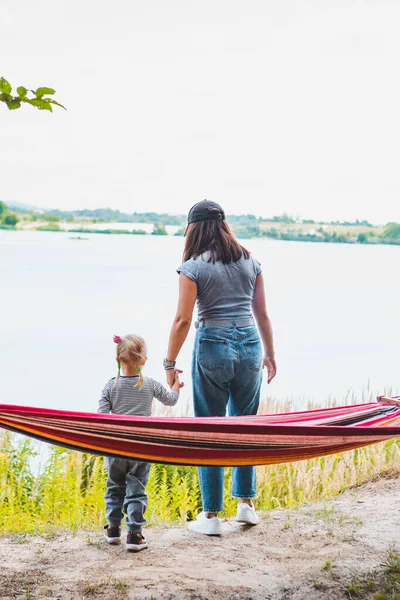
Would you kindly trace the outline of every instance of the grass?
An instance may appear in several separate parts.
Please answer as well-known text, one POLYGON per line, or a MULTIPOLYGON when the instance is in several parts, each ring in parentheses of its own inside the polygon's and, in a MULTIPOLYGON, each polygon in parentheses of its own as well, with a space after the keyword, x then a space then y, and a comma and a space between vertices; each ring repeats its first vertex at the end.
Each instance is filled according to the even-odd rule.
POLYGON ((7 592, 7 597, 13 600, 31 600, 38 597, 33 594, 33 590, 48 583, 48 575, 43 571, 36 569, 32 570, 29 570, 11 573, 0 572, 0 589, 7 592))
POLYGON ((393 548, 389 548, 386 554, 386 558, 385 562, 375 569, 353 575, 349 578, 342 572, 335 572, 335 566, 329 558, 321 568, 327 575, 324 580, 317 580, 315 579, 310 582, 313 588, 321 591, 331 589, 332 597, 341 598, 368 600, 400 600, 400 556, 393 548))
MULTIPOLYGON (((0 431, 0 528, 3 533, 16 533, 20 536, 32 533, 44 533, 51 534, 58 530, 75 531, 82 529, 89 531, 97 529, 104 523, 104 496, 106 477, 105 462, 103 458, 64 449, 56 446, 52 447, 44 467, 38 475, 34 475, 31 468, 32 460, 40 447, 40 443, 19 435, 0 431)), ((336 455, 286 464, 257 467, 258 495, 255 503, 258 510, 267 511, 277 508, 292 508, 330 498, 347 488, 356 486, 365 481, 397 470, 400 462, 400 443, 396 439, 336 455)), ((149 505, 146 515, 149 526, 165 523, 181 523, 194 517, 201 508, 201 497, 196 468, 157 464, 152 466, 148 487, 149 505)), ((230 496, 230 469, 226 469, 225 486, 225 510, 223 516, 229 517, 235 514, 237 501, 230 496)), ((322 508, 320 517, 329 521, 330 517, 329 510, 322 508)), ((270 412, 279 412, 275 406, 268 408, 270 412)), ((24 537, 19 537, 16 543, 24 543, 24 537)), ((284 529, 290 528, 290 523, 285 523, 284 529)))
POLYGON ((338 583, 338 589, 343 588, 350 600, 357 598, 379 600, 400 600, 400 556, 394 549, 389 548, 387 552, 387 558, 382 568, 353 576, 350 581, 344 584, 338 583))
POLYGON ((83 598, 98 597, 124 598, 128 592, 128 587, 127 583, 121 580, 110 577, 97 583, 80 582, 79 587, 81 591, 83 598))
POLYGON ((400 556, 393 548, 389 548, 386 561, 384 564, 384 569, 383 573, 379 578, 378 582, 375 583, 375 589, 379 590, 374 596, 374 600, 400 600, 400 556))

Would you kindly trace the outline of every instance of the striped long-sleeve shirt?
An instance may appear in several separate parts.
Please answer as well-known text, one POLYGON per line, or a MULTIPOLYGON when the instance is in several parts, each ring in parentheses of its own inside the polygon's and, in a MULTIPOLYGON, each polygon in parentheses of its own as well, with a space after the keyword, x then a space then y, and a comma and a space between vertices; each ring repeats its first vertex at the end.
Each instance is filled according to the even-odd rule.
POLYGON ((149 377, 144 377, 144 384, 142 390, 135 386, 140 378, 137 376, 121 376, 116 386, 114 388, 115 377, 108 381, 103 390, 99 402, 98 413, 109 413, 131 415, 151 416, 153 398, 158 399, 161 403, 168 406, 172 406, 177 403, 179 396, 179 392, 173 390, 169 391, 160 383, 149 377))

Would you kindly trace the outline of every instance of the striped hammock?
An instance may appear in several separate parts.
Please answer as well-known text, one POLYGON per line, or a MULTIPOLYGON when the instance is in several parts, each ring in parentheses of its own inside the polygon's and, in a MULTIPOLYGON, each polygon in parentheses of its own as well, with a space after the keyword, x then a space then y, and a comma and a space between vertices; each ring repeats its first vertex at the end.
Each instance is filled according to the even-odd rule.
POLYGON ((345 406, 280 414, 237 417, 181 418, 166 417, 160 418, 74 412, 0 404, 0 427, 64 447, 88 453, 179 465, 245 466, 282 463, 317 457, 356 448, 400 436, 400 396, 391 398, 380 396, 376 402, 345 406))

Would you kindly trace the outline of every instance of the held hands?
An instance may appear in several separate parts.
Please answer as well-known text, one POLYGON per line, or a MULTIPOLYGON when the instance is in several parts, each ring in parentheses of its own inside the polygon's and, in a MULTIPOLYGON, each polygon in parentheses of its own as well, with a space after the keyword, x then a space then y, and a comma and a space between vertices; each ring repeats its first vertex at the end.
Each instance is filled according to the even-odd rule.
POLYGON ((179 374, 182 373, 182 370, 176 369, 168 369, 167 368, 166 373, 167 382, 170 388, 175 390, 176 391, 177 391, 184 386, 184 382, 180 382, 179 378, 179 374))
POLYGON ((276 374, 277 369, 275 359, 267 356, 265 356, 263 360, 262 368, 266 367, 267 368, 268 376, 267 382, 270 383, 275 376, 276 374))
POLYGON ((175 378, 174 382, 173 387, 174 390, 178 391, 184 386, 184 382, 180 382, 179 377, 179 373, 183 372, 179 370, 175 370, 175 378))

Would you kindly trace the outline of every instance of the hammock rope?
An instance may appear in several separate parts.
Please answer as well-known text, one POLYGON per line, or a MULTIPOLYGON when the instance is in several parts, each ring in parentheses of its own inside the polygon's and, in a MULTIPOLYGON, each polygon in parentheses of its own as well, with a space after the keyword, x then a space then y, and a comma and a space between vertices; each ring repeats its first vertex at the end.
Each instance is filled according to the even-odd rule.
POLYGON ((175 417, 146 417, 76 412, 0 404, 0 427, 50 443, 82 452, 177 465, 212 466, 234 466, 275 464, 317 457, 357 448, 400 436, 400 397, 379 396, 376 402, 279 414, 236 417, 181 418, 175 417))

